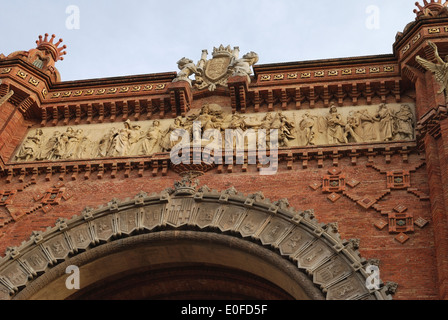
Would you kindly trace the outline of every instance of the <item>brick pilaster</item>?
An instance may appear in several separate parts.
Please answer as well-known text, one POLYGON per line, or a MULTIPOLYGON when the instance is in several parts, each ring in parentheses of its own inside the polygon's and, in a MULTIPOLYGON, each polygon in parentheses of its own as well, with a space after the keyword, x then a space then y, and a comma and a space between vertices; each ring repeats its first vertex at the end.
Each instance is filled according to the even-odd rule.
POLYGON ((447 217, 448 191, 448 124, 446 120, 441 124, 442 132, 442 138, 437 140, 429 134, 425 138, 425 145, 428 175, 428 181, 430 189, 431 210, 434 230, 436 257, 437 269, 439 288, 439 299, 448 299, 448 221, 447 217))

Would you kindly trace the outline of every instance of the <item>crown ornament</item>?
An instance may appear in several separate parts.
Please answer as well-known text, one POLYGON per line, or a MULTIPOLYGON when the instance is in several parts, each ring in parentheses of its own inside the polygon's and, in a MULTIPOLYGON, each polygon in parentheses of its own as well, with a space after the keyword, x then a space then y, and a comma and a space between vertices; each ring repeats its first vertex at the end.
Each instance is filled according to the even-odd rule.
POLYGON ((237 47, 236 46, 233 50, 229 44, 226 48, 222 45, 221 45, 217 48, 218 47, 214 47, 212 55, 214 58, 225 57, 229 57, 233 56, 236 52, 239 52, 239 48, 237 47))
POLYGON ((200 172, 190 171, 183 173, 181 181, 174 182, 174 195, 178 196, 179 195, 194 195, 199 184, 199 180, 197 178, 202 175, 204 174, 200 172))
POLYGON ((58 46, 63 42, 63 39, 59 39, 59 41, 55 43, 54 44, 54 39, 57 37, 53 34, 49 40, 49 35, 50 34, 46 33, 44 38, 42 35, 39 36, 39 40, 36 41, 38 51, 39 50, 46 50, 50 52, 54 60, 55 61, 64 60, 63 55, 66 55, 66 51, 63 51, 67 48, 66 44, 61 47, 58 46))
POLYGON ((447 12, 448 6, 448 1, 438 0, 430 0, 430 2, 426 0, 423 0, 424 3, 423 6, 418 2, 414 3, 418 8, 418 10, 414 8, 414 13, 416 13, 417 17, 417 18, 424 17, 434 17, 439 15, 444 12, 447 12))

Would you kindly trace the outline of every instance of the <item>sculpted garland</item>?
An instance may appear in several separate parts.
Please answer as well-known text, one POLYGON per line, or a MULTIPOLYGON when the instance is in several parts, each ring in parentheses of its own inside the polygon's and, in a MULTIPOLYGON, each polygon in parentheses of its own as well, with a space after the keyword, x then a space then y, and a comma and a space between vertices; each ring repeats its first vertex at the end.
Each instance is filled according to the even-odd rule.
POLYGON ((219 105, 204 105, 199 112, 183 118, 179 117, 173 120, 157 120, 146 122, 131 123, 129 120, 120 124, 109 124, 87 125, 74 127, 40 128, 30 133, 18 150, 14 160, 19 162, 71 160, 136 156, 147 156, 157 153, 169 152, 182 141, 176 129, 183 129, 192 139, 194 123, 200 123, 203 143, 209 144, 214 140, 212 136, 207 137, 204 133, 211 130, 220 134, 222 138, 223 150, 226 143, 234 146, 236 141, 226 141, 225 131, 231 129, 242 133, 253 129, 256 133, 267 132, 266 142, 269 142, 269 132, 274 129, 278 129, 278 148, 333 145, 354 143, 404 141, 415 140, 415 118, 413 108, 407 104, 390 106, 382 104, 376 109, 359 107, 342 108, 342 113, 334 104, 330 109, 276 112, 261 114, 245 115, 226 113, 219 105))

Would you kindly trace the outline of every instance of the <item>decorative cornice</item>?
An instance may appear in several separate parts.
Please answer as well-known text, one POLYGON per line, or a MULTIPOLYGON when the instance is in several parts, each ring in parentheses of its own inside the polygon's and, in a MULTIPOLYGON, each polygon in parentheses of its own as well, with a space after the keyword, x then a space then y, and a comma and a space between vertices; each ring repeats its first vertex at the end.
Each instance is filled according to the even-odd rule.
MULTIPOLYGON (((253 164, 223 164, 215 165, 205 164, 175 165, 171 163, 170 153, 161 153, 150 156, 142 157, 133 157, 110 159, 101 159, 75 160, 21 163, 10 163, 5 165, 3 170, 0 174, 9 183, 17 182, 22 183, 27 182, 32 183, 36 181, 39 176, 46 176, 46 180, 50 180, 52 176, 58 176, 60 181, 69 180, 79 180, 115 178, 119 177, 130 178, 134 176, 142 177, 148 173, 152 176, 167 176, 169 171, 182 175, 189 172, 194 172, 223 174, 237 171, 247 172, 250 166, 256 166, 258 170, 263 167, 261 163, 253 164)), ((369 162, 375 157, 384 157, 388 159, 395 154, 400 155, 406 163, 410 154, 418 151, 417 142, 390 142, 392 143, 359 144, 319 147, 307 147, 285 148, 280 149, 278 153, 278 171, 285 170, 306 169, 312 166, 323 168, 325 160, 331 160, 336 168, 344 158, 349 159, 352 165, 356 165, 361 158, 367 157, 369 162)), ((189 154, 195 153, 193 148, 189 154)), ((235 150, 233 158, 237 156, 235 150)), ((249 156, 246 151, 245 158, 249 156)))
MULTIPOLYGON (((14 91, 12 90, 10 90, 5 96, 1 97, 0 98, 0 107, 6 102, 14 95, 14 91)), ((0 79, 0 86, 2 83, 2 79, 0 79)))
POLYGON ((417 123, 417 127, 418 137, 420 141, 420 144, 423 144, 422 139, 428 134, 432 136, 437 139, 441 136, 440 126, 440 122, 448 118, 448 106, 437 106, 439 107, 433 108, 424 115, 421 118, 417 123))

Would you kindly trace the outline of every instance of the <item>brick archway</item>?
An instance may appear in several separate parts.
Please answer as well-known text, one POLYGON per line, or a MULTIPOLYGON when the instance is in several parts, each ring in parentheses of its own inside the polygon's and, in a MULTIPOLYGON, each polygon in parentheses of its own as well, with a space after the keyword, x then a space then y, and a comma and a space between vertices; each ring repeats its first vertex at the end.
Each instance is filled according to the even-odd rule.
MULTIPOLYGON (((210 273, 210 286, 222 287, 218 274, 232 275, 227 283, 230 292, 222 292, 220 298, 237 296, 230 293, 233 284, 238 283, 244 297, 264 299, 324 299, 335 300, 358 299, 391 299, 389 286, 382 284, 379 290, 369 290, 366 286, 368 261, 360 257, 356 240, 342 241, 335 224, 324 225, 317 222, 312 211, 297 211, 290 207, 286 199, 272 203, 260 193, 247 196, 240 194, 233 188, 220 192, 204 187, 199 188, 190 181, 184 180, 160 194, 149 195, 141 193, 134 198, 123 201, 115 199, 103 207, 96 209, 86 208, 81 215, 68 220, 61 219, 45 232, 33 233, 29 241, 18 248, 10 248, 4 258, 0 260, 0 299, 59 299, 94 298, 100 294, 106 298, 126 298, 110 295, 126 283, 128 287, 143 282, 152 284, 139 289, 148 293, 145 298, 175 298, 175 293, 168 288, 163 296, 153 294, 156 282, 170 269, 174 275, 183 276, 182 281, 187 281, 195 275, 210 273), (65 288, 66 268, 71 265, 79 266, 82 288, 75 292, 65 288), (273 296, 263 296, 255 288, 268 287, 273 296), (104 288, 109 288, 109 293, 104 293, 104 288), (141 281, 132 281, 138 276, 141 281), (247 280, 242 288, 242 279, 247 280)), ((143 298, 132 294, 130 298, 143 298)))

